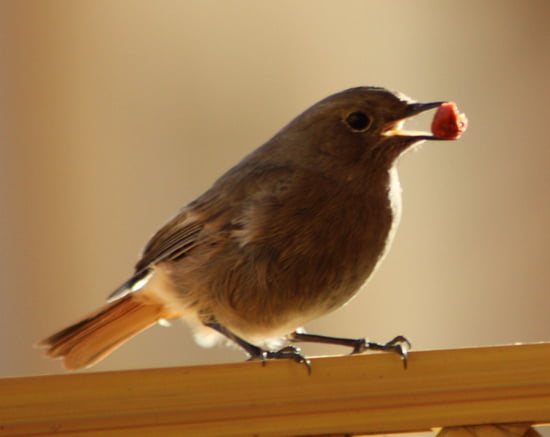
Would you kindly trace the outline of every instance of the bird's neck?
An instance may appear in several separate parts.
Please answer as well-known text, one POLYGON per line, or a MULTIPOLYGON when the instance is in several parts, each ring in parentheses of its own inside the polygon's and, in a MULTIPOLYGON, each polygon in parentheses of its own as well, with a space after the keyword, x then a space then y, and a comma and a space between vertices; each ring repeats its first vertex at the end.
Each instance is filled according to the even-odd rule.
POLYGON ((397 169, 394 165, 388 172, 388 177, 387 190, 390 208, 393 220, 387 237, 384 253, 380 256, 380 261, 384 258, 390 247, 400 222, 402 210, 402 191, 397 169))

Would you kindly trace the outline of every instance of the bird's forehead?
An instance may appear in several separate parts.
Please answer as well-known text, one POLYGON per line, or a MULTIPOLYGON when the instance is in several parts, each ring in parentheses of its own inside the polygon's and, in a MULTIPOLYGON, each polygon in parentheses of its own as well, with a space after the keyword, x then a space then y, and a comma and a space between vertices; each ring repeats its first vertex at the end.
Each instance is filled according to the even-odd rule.
POLYGON ((315 123, 316 127, 319 120, 341 120, 353 112, 365 112, 370 116, 381 122, 385 120, 399 118, 409 104, 415 102, 404 94, 399 92, 393 92, 381 87, 358 87, 345 90, 327 97, 306 110, 295 119, 296 122, 305 123, 306 125, 315 123))
POLYGON ((349 89, 331 96, 324 101, 330 102, 337 106, 358 105, 363 105, 376 107, 381 106, 388 106, 401 105, 413 102, 413 99, 402 93, 390 91, 384 88, 372 87, 360 87, 349 89))
POLYGON ((416 101, 407 95, 401 92, 398 91, 393 93, 397 99, 398 99, 403 102, 410 103, 416 101))

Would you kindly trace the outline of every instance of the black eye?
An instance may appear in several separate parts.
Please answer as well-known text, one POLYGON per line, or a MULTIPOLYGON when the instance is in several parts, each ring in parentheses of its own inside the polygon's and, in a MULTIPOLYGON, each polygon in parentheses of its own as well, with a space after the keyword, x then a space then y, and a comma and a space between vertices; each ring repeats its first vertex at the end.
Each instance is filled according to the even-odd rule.
POLYGON ((354 112, 349 114, 345 120, 348 125, 355 131, 362 131, 366 130, 369 126, 371 121, 369 117, 365 113, 361 112, 354 112))

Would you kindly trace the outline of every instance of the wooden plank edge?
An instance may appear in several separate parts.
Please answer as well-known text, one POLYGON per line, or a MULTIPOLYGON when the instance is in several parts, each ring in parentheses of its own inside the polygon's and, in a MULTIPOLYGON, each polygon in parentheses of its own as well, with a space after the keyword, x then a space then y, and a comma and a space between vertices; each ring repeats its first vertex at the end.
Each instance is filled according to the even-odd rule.
POLYGON ((550 421, 550 343, 411 352, 408 369, 404 370, 398 357, 392 354, 368 354, 357 356, 312 358, 312 374, 308 375, 305 366, 289 361, 270 361, 264 366, 257 362, 171 368, 0 379, 0 435, 99 435, 110 436, 139 435, 191 435, 214 436, 253 435, 269 436, 326 434, 344 432, 359 434, 421 431, 437 427, 510 422, 544 423, 550 421))

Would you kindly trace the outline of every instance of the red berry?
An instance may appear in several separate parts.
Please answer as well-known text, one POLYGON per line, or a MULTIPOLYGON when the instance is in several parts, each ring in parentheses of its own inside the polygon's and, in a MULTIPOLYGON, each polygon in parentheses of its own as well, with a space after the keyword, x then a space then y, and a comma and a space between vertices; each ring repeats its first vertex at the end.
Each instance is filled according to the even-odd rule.
POLYGON ((458 139, 466 129, 468 124, 468 121, 465 114, 459 112, 455 102, 446 102, 439 107, 433 119, 431 129, 434 136, 439 138, 448 139, 458 139))

